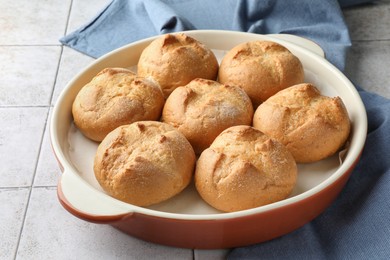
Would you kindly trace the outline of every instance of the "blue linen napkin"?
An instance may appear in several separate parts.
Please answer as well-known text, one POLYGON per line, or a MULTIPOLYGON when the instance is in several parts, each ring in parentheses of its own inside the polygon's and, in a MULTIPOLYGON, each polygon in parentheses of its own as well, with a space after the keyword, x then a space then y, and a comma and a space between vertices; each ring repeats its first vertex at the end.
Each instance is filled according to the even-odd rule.
POLYGON ((321 45, 327 55, 327 59, 339 68, 343 70, 346 50, 350 45, 348 30, 344 22, 340 8, 336 1, 306 0, 285 1, 269 0, 172 0, 114 0, 92 21, 76 31, 60 39, 62 43, 84 53, 96 58, 112 50, 134 41, 164 33, 187 30, 200 29, 217 29, 243 31, 262 34, 279 33, 287 33, 309 38, 321 45))
MULTIPOLYGON (((113 0, 98 16, 85 26, 61 39, 62 43, 91 56, 97 57, 126 44, 147 37, 163 33, 193 29, 219 29, 245 31, 264 34, 271 33, 287 33, 306 37, 318 43, 325 51, 327 59, 343 71, 346 51, 351 44, 347 28, 344 22, 340 6, 349 6, 366 2, 368 0, 311 0, 284 1, 270 0, 214 0, 113 0)), ((366 107, 368 118, 368 136, 362 157, 345 188, 332 206, 317 218, 296 231, 271 241, 246 247, 233 249, 229 255, 230 259, 370 259, 390 259, 390 161, 388 157, 390 142, 390 100, 357 87, 366 107)))

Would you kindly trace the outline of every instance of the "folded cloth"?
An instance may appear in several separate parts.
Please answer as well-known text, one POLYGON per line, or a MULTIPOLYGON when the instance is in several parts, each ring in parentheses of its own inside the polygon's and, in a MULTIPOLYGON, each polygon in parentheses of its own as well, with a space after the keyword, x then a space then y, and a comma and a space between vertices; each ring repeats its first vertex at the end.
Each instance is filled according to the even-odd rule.
POLYGON ((243 31, 262 34, 279 33, 293 34, 311 39, 317 43, 324 49, 328 60, 342 70, 344 67, 344 63, 346 50, 350 45, 348 30, 344 22, 340 8, 337 1, 305 0, 288 1, 266 0, 161 0, 114 0, 93 20, 78 30, 60 39, 61 43, 96 58, 114 49, 135 41, 160 34, 178 31, 198 29, 217 29, 243 31))
MULTIPOLYGON (((351 44, 347 28, 344 22, 339 3, 335 0, 308 0, 287 1, 265 0, 210 0, 113 0, 92 22, 61 39, 62 43, 94 57, 97 57, 125 44, 147 37, 170 32, 194 29, 219 29, 245 31, 264 34, 271 33, 287 33, 306 37, 318 43, 325 51, 327 59, 343 71, 346 51, 351 44)), ((368 92, 357 87, 367 110, 368 120, 368 133, 366 145, 359 162, 345 188, 332 206, 317 218, 296 231, 271 241, 246 247, 233 249, 228 256, 232 259, 389 259, 390 255, 390 174, 390 162, 388 158, 390 143, 390 100, 368 92)), ((357 3, 367 2, 367 0, 340 0, 340 4, 347 6, 357 3)))

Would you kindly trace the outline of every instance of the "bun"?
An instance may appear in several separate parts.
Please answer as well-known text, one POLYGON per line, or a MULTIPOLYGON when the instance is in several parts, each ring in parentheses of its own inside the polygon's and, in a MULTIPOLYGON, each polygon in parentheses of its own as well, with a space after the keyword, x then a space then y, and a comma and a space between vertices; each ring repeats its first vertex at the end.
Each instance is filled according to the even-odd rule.
POLYGON ((94 166, 94 170, 96 178, 105 191, 113 197, 128 203, 140 206, 146 206, 160 202, 170 198, 182 191, 190 182, 192 176, 195 163, 195 155, 191 146, 184 136, 173 127, 164 123, 153 121, 143 121, 127 125, 122 126, 109 133, 99 146, 95 157, 94 166))
POLYGON ((150 79, 139 77, 129 70, 121 68, 106 68, 100 72, 87 84, 80 90, 76 97, 72 107, 72 112, 75 124, 85 136, 95 141, 101 141, 107 134, 118 126, 142 120, 158 120, 160 116, 165 101, 161 90, 157 83, 150 79))
POLYGON ((139 76, 152 76, 160 85, 166 98, 177 87, 186 85, 192 80, 196 78, 202 78, 214 80, 217 78, 218 70, 218 62, 213 52, 203 44, 192 38, 182 33, 178 34, 168 34, 158 38, 145 48, 141 54, 137 68, 139 76))
POLYGON ((219 81, 224 84, 239 86, 244 89, 253 102, 255 108, 261 103, 279 91, 290 86, 303 82, 304 78, 304 72, 303 67, 299 59, 295 56, 286 48, 278 43, 267 41, 253 41, 240 44, 229 51, 222 60, 219 71, 219 81))
POLYGON ((222 211, 230 212, 248 209, 268 204, 287 198, 292 191, 297 179, 297 166, 291 154, 283 145, 260 132, 260 131, 249 126, 234 126, 223 131, 215 140, 210 147, 203 152, 198 160, 195 175, 195 182, 196 188, 203 199, 212 206, 222 211))
POLYGON ((171 124, 184 134, 194 148, 195 152, 199 154, 211 144, 215 138, 225 129, 235 125, 251 125, 254 111, 250 100, 245 91, 238 87, 224 85, 212 80, 200 79, 195 79, 185 86, 176 88, 166 101, 162 114, 162 120, 167 123, 171 124))
POLYGON ((332 98, 321 95, 318 89, 313 84, 299 84, 281 91, 270 98, 258 107, 254 115, 253 126, 268 135, 284 144, 290 151, 293 155, 296 161, 302 163, 314 162, 325 158, 335 153, 346 141, 350 132, 350 122, 347 111, 342 101, 339 97, 332 98))

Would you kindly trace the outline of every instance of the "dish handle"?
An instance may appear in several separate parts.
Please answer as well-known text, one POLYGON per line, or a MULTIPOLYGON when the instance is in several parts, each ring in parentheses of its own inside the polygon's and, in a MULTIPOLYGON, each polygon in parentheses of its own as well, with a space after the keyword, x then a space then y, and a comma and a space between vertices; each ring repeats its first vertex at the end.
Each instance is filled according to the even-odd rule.
POLYGON ((99 192, 92 187, 87 183, 81 177, 70 170, 65 169, 59 181, 57 188, 57 195, 60 202, 64 208, 72 214, 79 218, 93 223, 110 224, 132 216, 134 213, 130 208, 114 200, 107 195, 99 192))

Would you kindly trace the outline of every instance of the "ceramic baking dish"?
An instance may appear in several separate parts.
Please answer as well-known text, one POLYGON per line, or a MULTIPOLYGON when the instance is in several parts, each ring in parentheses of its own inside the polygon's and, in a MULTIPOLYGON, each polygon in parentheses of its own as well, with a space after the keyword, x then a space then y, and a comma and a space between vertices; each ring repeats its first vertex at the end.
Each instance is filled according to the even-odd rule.
POLYGON ((347 108, 352 124, 352 130, 348 147, 341 153, 316 163, 299 165, 299 174, 297 186, 289 198, 269 205, 232 213, 222 213, 210 207, 201 199, 192 184, 177 196, 165 202, 147 208, 139 207, 114 199, 105 193, 95 179, 92 168, 94 154, 98 144, 87 139, 74 127, 71 111, 72 103, 80 88, 105 67, 120 67, 135 68, 141 52, 155 37, 142 40, 113 51, 98 59, 73 78, 62 92, 54 108, 50 124, 50 134, 53 150, 63 172, 58 184, 58 198, 63 207, 77 217, 91 222, 111 225, 131 235, 150 242, 179 247, 208 249, 217 248, 228 248, 248 245, 265 241, 284 235, 304 225, 322 213, 334 200, 343 188, 359 158, 365 142, 367 127, 367 120, 364 106, 357 91, 347 78, 324 58, 324 54, 319 46, 305 39, 289 35, 263 35, 229 31, 205 31, 187 31, 186 34, 199 40, 212 49, 220 60, 227 51, 239 43, 254 40, 269 40, 277 42, 285 46, 301 60, 305 70, 305 81, 314 83, 323 94, 330 96, 340 96, 347 108))

